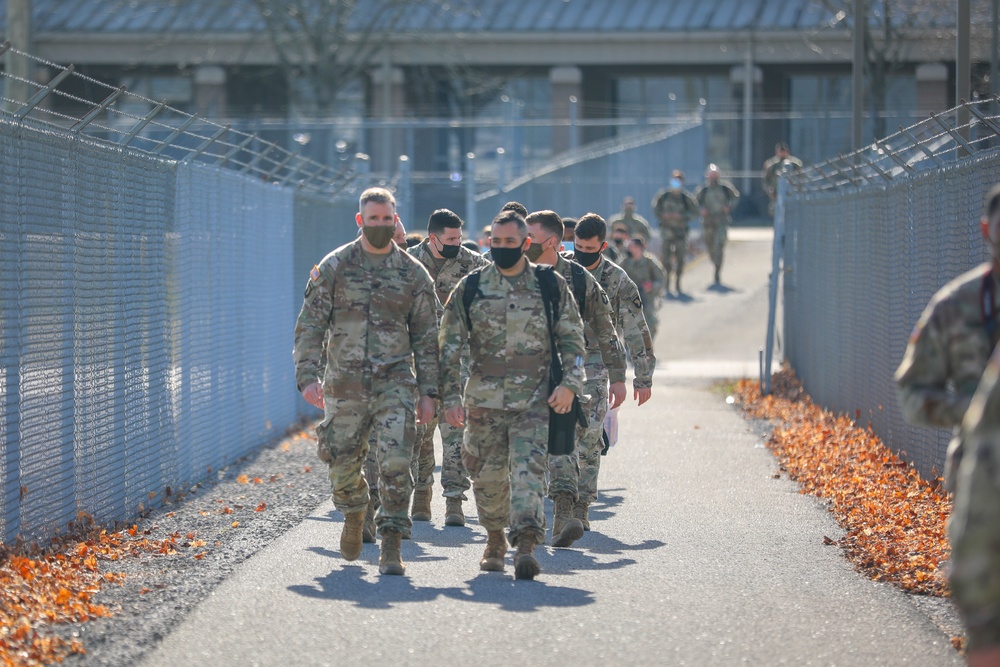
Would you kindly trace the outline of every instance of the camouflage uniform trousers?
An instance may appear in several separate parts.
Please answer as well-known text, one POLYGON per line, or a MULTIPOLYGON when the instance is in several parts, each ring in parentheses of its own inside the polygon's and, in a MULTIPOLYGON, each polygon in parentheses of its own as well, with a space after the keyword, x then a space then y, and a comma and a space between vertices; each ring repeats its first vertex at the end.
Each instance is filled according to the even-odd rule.
POLYGON ((506 410, 472 407, 467 408, 465 435, 462 450, 462 460, 470 475, 480 524, 488 530, 500 530, 509 525, 508 538, 513 545, 523 535, 532 535, 537 545, 545 542, 544 498, 549 416, 547 403, 540 401, 525 410, 506 410))
MULTIPOLYGON (((567 493, 577 500, 592 502, 597 498, 597 477, 600 465, 600 453, 603 448, 603 422, 608 410, 609 391, 607 377, 585 381, 583 393, 591 395, 586 407, 590 421, 586 429, 577 425, 575 452, 569 455, 549 457, 549 497, 554 499, 559 494, 567 493)), ((594 368, 587 367, 588 379, 594 372, 594 368)))
POLYGON ((723 262, 724 250, 727 239, 727 233, 728 225, 726 220, 707 217, 703 223, 703 239, 706 249, 713 264, 717 268, 721 268, 723 262))
POLYGON ((598 498, 598 477, 601 461, 601 452, 604 446, 603 437, 603 428, 609 405, 609 389, 607 380, 598 380, 585 382, 584 392, 591 395, 589 406, 589 426, 585 429, 577 428, 577 452, 580 464, 580 473, 578 489, 579 502, 592 503, 598 498))
POLYGON ((376 475, 380 506, 375 520, 381 534, 387 529, 402 532, 410 530, 409 504, 413 486, 410 467, 416 440, 414 411, 416 396, 413 386, 395 386, 381 393, 375 392, 350 399, 326 397, 329 416, 317 428, 317 439, 330 455, 329 474, 335 507, 347 514, 366 510, 370 499, 369 486, 366 476, 370 472, 376 475), (370 449, 369 437, 374 430, 376 470, 361 471, 370 449))
POLYGON ((462 461, 462 451, 463 429, 455 428, 442 419, 443 411, 441 403, 437 400, 435 415, 432 421, 425 425, 417 426, 418 449, 412 467, 415 489, 430 489, 433 484, 433 472, 435 467, 434 450, 434 433, 436 429, 440 431, 442 442, 441 484, 444 497, 468 500, 464 492, 472 487, 468 475, 462 461))
POLYGON ((687 247, 688 226, 681 227, 669 226, 661 229, 662 241, 662 261, 668 281, 672 273, 681 276, 684 270, 687 247))

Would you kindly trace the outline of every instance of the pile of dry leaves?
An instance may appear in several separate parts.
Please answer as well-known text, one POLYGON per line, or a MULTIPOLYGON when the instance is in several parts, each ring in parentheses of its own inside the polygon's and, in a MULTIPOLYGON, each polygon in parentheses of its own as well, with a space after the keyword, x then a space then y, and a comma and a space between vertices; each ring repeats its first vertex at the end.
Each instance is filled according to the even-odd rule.
POLYGON ((838 522, 847 534, 837 542, 861 571, 874 580, 890 582, 912 593, 948 596, 948 586, 942 567, 949 554, 946 523, 951 511, 951 501, 937 480, 926 481, 910 466, 895 455, 868 429, 859 427, 855 421, 843 415, 835 415, 813 404, 791 371, 785 370, 773 376, 771 395, 762 396, 758 382, 743 380, 736 387, 737 398, 750 417, 770 420, 775 427, 768 444, 789 476, 800 484, 804 492, 827 500, 838 522))

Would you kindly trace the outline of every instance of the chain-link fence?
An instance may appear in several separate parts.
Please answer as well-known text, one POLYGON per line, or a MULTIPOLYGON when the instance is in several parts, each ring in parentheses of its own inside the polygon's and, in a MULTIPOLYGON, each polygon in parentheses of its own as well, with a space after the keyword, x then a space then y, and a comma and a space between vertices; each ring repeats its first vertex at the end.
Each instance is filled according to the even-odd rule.
POLYGON ((678 168, 697 175, 704 169, 705 141, 704 127, 699 116, 678 119, 657 129, 629 137, 589 145, 584 149, 569 152, 542 168, 529 172, 500 188, 491 189, 476 195, 477 218, 487 224, 506 201, 516 200, 525 204, 529 210, 552 209, 565 216, 578 217, 588 212, 596 212, 607 217, 620 210, 623 197, 632 195, 643 212, 649 207, 656 192, 666 186, 672 169, 678 168))
POLYGON ((310 408, 296 394, 291 356, 293 327, 309 269, 329 250, 354 237, 353 200, 332 200, 332 192, 344 192, 351 175, 323 167, 249 135, 233 139, 225 129, 162 107, 154 119, 137 119, 129 131, 111 132, 107 106, 97 101, 74 118, 52 118, 40 105, 46 95, 57 94, 58 72, 48 90, 40 86, 26 99, 4 97, 8 109, 0 113, 0 276, 5 289, 0 327, 0 542, 40 536, 63 527, 83 511, 104 522, 127 519, 278 436, 310 408), (172 129, 168 129, 148 127, 164 118, 172 129))
POLYGON ((1000 132, 986 102, 962 107, 907 128, 862 151, 789 174, 785 205, 784 288, 784 352, 816 403, 857 418, 861 425, 870 423, 877 434, 928 478, 942 471, 949 431, 909 426, 902 417, 893 376, 903 356, 909 334, 932 295, 947 282, 989 257, 978 226, 985 191, 1000 179, 1000 151, 990 147, 1000 132), (971 123, 961 120, 962 114, 973 117, 971 123))

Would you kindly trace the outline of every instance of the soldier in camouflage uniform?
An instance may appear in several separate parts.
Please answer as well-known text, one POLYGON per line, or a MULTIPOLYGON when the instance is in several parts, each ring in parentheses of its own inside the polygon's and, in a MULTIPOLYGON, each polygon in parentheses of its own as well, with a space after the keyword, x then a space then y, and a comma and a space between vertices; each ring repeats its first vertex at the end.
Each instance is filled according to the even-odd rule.
POLYGON ((446 305, 440 331, 442 386, 446 420, 457 428, 466 427, 462 458, 471 476, 480 522, 488 530, 488 541, 480 566, 485 571, 503 571, 507 544, 502 529, 510 525, 509 538, 516 547, 515 577, 532 580, 540 570, 533 548, 545 540, 544 504, 549 408, 567 414, 584 382, 584 353, 583 326, 566 283, 557 275, 551 275, 560 290, 559 307, 552 328, 564 371, 563 382, 549 395, 549 371, 552 351, 547 320, 535 267, 522 256, 526 244, 530 244, 523 219, 516 212, 502 212, 492 223, 491 247, 494 263, 479 271, 477 293, 466 311, 464 291, 468 276, 459 282, 446 305), (462 396, 461 361, 464 347, 469 346, 470 374, 462 396))
POLYGON ((970 665, 1000 665, 1000 529, 1000 387, 1000 349, 994 351, 962 423, 961 435, 967 454, 962 460, 957 477, 953 510, 949 525, 949 534, 952 547, 950 573, 951 595, 965 620, 967 631, 967 657, 970 665))
POLYGON ((641 238, 630 240, 628 247, 628 256, 620 262, 621 267, 638 288, 642 303, 644 315, 652 338, 655 339, 658 327, 658 299, 664 288, 665 274, 663 267, 657 259, 649 253, 645 252, 645 245, 641 238))
POLYGON ((334 505, 346 515, 339 547, 345 560, 355 560, 361 552, 364 515, 370 499, 369 486, 362 469, 372 428, 377 434, 381 505, 376 520, 381 538, 380 573, 404 574, 400 550, 401 533, 411 527, 408 510, 412 484, 410 464, 415 443, 414 411, 418 424, 431 420, 438 389, 437 347, 435 337, 440 307, 430 277, 424 267, 391 242, 396 219, 394 198, 386 189, 372 188, 362 193, 356 221, 362 229, 362 237, 329 253, 311 272, 293 337, 297 386, 308 403, 324 409, 324 419, 317 429, 317 439, 327 449, 334 505))
MULTIPOLYGON (((582 313, 587 354, 585 395, 589 395, 588 409, 590 422, 588 428, 578 427, 576 435, 577 449, 572 455, 549 456, 549 494, 554 503, 553 546, 566 548, 583 535, 586 526, 576 515, 581 481, 581 454, 588 457, 595 447, 598 459, 602 445, 603 419, 608 410, 622 404, 626 393, 625 379, 626 367, 624 352, 617 337, 609 298, 594 277, 581 266, 557 253, 563 238, 562 220, 555 211, 539 211, 529 214, 526 220, 531 245, 527 252, 529 259, 540 264, 553 266, 568 284, 577 304, 577 283, 573 275, 574 266, 585 285, 582 313)), ((586 463, 595 467, 589 472, 594 473, 600 462, 594 463, 588 458, 586 463)))
MULTIPOLYGON (((613 323, 621 339, 625 341, 635 372, 633 384, 635 399, 641 407, 650 397, 655 358, 652 347, 652 339, 644 317, 641 299, 637 287, 620 266, 604 258, 602 253, 606 246, 607 224, 598 214, 588 213, 579 219, 575 232, 574 260, 584 266, 603 288, 610 302, 613 323)), ((597 498, 598 490, 597 482, 603 445, 602 434, 605 416, 591 405, 591 426, 578 444, 580 471, 577 502, 574 509, 574 517, 582 521, 585 530, 590 530, 589 507, 597 498)), ((587 367, 587 381, 583 392, 593 394, 597 391, 591 378, 591 368, 598 363, 591 352, 587 367)))
POLYGON ((731 222, 731 211, 738 205, 740 194, 731 182, 721 179, 719 167, 711 163, 705 172, 706 182, 696 193, 695 198, 700 207, 702 219, 703 239, 708 253, 715 268, 714 277, 714 284, 720 284, 720 275, 728 228, 731 222))
POLYGON ((769 198, 769 214, 773 216, 775 211, 775 204, 777 197, 777 187, 779 175, 783 169, 797 171, 803 167, 802 161, 798 158, 791 155, 787 143, 779 141, 775 146, 775 155, 764 162, 762 174, 763 187, 769 198))
POLYGON ((628 228, 624 223, 617 223, 611 227, 611 241, 603 253, 606 259, 619 264, 627 257, 627 246, 630 238, 628 228))
POLYGON ((623 200, 621 212, 611 217, 606 224, 613 230, 620 225, 624 226, 627 231, 628 238, 643 238, 647 245, 652 236, 652 230, 648 221, 642 216, 635 212, 635 202, 634 198, 630 196, 626 196, 623 200))
POLYGON ((666 295, 670 295, 670 280, 671 274, 675 275, 676 294, 681 295, 681 278, 684 267, 687 249, 687 238, 690 222, 699 215, 699 208, 696 201, 684 188, 684 174, 679 170, 673 170, 669 187, 657 193, 652 202, 653 209, 660 224, 662 246, 661 252, 666 275, 666 295))
POLYGON ((935 294, 921 316, 911 336, 902 362, 896 373, 901 406, 907 421, 916 425, 954 428, 955 434, 948 448, 944 473, 947 487, 952 490, 962 454, 962 447, 958 429, 990 356, 1000 337, 997 314, 1000 302, 1000 185, 996 185, 987 193, 986 214, 981 221, 981 228, 990 248, 993 259, 954 279, 935 294))
MULTIPOLYGON (((441 483, 446 501, 445 526, 464 526, 466 522, 461 502, 468 499, 464 494, 471 486, 461 460, 462 430, 453 427, 441 419, 437 411, 432 421, 417 428, 418 454, 414 462, 414 491, 411 518, 416 521, 429 521, 431 517, 431 492, 435 465, 434 456, 434 429, 439 425, 442 440, 443 456, 441 466, 441 483)), ((451 292, 460 279, 488 263, 481 255, 461 246, 463 221, 458 215, 447 209, 438 209, 428 219, 427 238, 409 251, 428 271, 434 281, 436 293, 441 303, 446 303, 451 292)), ((439 401, 436 409, 442 410, 439 401)))

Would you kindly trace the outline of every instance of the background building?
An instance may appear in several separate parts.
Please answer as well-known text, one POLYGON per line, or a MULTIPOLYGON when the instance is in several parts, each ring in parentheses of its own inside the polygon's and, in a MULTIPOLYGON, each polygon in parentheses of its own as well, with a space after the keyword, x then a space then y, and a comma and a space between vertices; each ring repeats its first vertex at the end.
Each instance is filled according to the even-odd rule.
MULTIPOLYGON (((351 160, 361 152, 373 173, 395 173, 402 153, 416 182, 429 185, 418 196, 444 204, 461 195, 469 153, 475 154, 478 183, 503 184, 566 153, 694 115, 703 121, 704 155, 685 156, 690 185, 699 182, 703 163, 715 162, 746 191, 740 214, 753 217, 766 209, 756 174, 778 139, 790 142, 793 152, 809 164, 850 149, 851 0, 568 0, 396 1, 319 3, 289 0, 32 0, 30 42, 5 30, 16 47, 60 64, 72 63, 84 74, 201 116, 222 119, 327 162, 351 160)), ((954 5, 945 1, 870 2, 869 105, 865 136, 871 140, 954 104, 954 5)), ((989 39, 973 39, 973 59, 988 61, 989 39)), ((977 20, 988 13, 983 0, 974 4, 977 20)), ((973 86, 985 91, 988 77, 977 76, 973 86)), ((665 161, 662 180, 675 164, 665 161)))

